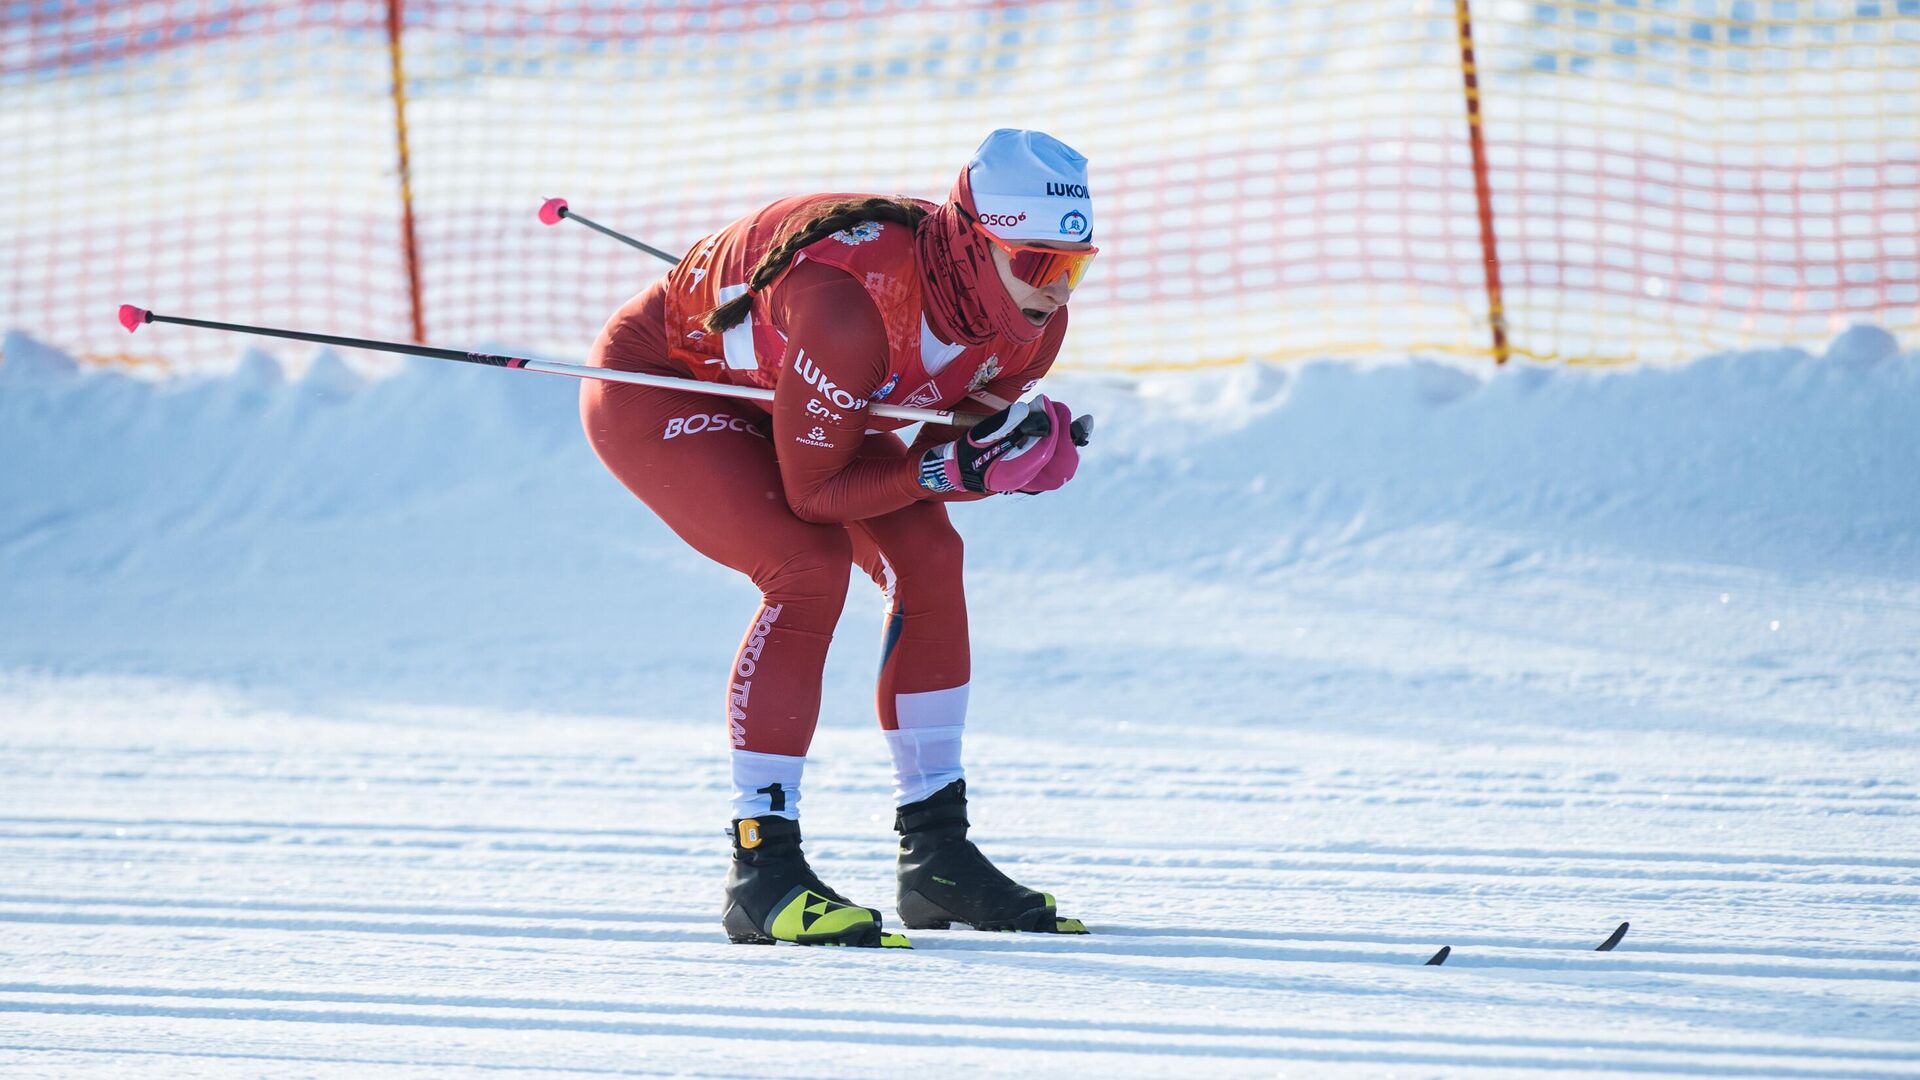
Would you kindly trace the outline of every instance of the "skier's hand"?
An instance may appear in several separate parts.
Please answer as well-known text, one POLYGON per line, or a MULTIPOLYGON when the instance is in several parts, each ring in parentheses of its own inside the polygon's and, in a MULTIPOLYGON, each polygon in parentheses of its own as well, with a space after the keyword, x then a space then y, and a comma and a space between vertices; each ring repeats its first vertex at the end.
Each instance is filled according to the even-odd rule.
POLYGON ((975 425, 959 439, 932 447, 923 454, 920 466, 921 485, 935 492, 966 491, 988 493, 1051 489, 1066 481, 1064 475, 1048 487, 1032 488, 1064 446, 1073 460, 1064 474, 1070 477, 1078 455, 1072 454, 1073 438, 1071 414, 1042 395, 1030 402, 1017 402, 975 425))
POLYGON ((1062 403, 1049 401, 1043 397, 1051 423, 1051 437, 1055 442, 1055 448, 1048 460, 1028 483, 1019 490, 1028 493, 1037 493, 1059 489, 1074 476, 1079 462, 1078 447, 1087 445, 1094 420, 1090 415, 1073 418, 1070 409, 1062 403))

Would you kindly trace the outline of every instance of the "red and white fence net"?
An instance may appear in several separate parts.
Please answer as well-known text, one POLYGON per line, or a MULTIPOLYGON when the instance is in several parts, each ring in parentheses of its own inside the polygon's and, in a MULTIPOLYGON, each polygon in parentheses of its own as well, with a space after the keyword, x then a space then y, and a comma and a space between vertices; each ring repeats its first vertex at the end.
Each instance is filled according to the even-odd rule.
POLYGON ((137 4, 0 0, 1 323, 81 355, 222 365, 238 354, 234 339, 186 328, 129 340, 112 319, 121 301, 176 314, 344 334, 580 356, 610 310, 664 269, 654 260, 578 228, 545 229, 533 213, 547 195, 671 251, 772 197, 810 190, 875 190, 942 198, 958 165, 991 127, 1043 127, 1091 157, 1101 259, 1078 295, 1067 363, 1089 367, 1177 367, 1263 358, 1420 352, 1592 361, 1673 360, 1752 343, 1817 345, 1849 322, 1875 322, 1909 338, 1920 325, 1920 0, 1556 0, 1251 3, 836 1, 818 3, 160 0, 137 4), (1468 75, 1477 84, 1479 147, 1468 119, 1468 75))

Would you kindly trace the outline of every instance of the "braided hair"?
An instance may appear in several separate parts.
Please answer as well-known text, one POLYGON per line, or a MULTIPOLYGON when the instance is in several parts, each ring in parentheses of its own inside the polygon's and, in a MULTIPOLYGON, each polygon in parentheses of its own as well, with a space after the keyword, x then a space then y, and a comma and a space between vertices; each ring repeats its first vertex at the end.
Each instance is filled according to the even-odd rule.
POLYGON ((767 251, 750 272, 746 292, 708 311, 702 321, 708 333, 721 333, 741 323, 750 312, 754 294, 772 285, 788 268, 798 251, 830 235, 866 221, 892 222, 913 228, 928 214, 927 208, 906 199, 874 196, 846 199, 827 204, 803 226, 767 251))

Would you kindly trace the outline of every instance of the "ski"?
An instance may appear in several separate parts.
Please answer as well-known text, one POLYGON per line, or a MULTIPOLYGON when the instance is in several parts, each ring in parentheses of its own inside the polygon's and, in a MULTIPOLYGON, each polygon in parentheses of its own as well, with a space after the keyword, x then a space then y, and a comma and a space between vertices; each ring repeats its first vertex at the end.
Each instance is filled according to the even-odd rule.
MULTIPOLYGON (((1607 952, 1614 950, 1625 937, 1630 927, 1630 922, 1623 921, 1606 939, 1592 951, 1607 952)), ((1423 966, 1438 966, 1444 964, 1451 954, 1453 948, 1448 945, 1442 947, 1426 961, 1423 966)))
POLYGON ((1604 952, 1611 951, 1618 945, 1628 932, 1630 922, 1623 921, 1605 941, 1597 947, 1594 951, 1604 952))

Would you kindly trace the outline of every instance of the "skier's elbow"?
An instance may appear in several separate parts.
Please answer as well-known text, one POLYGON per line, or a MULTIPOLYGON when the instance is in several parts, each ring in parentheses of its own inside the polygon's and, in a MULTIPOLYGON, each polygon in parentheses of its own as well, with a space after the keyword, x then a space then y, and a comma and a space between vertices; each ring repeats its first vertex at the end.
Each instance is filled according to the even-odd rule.
POLYGON ((787 501, 790 510, 799 520, 813 524, 836 524, 841 522, 828 509, 826 500, 820 496, 819 489, 805 492, 788 492, 787 501))

